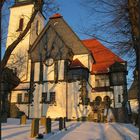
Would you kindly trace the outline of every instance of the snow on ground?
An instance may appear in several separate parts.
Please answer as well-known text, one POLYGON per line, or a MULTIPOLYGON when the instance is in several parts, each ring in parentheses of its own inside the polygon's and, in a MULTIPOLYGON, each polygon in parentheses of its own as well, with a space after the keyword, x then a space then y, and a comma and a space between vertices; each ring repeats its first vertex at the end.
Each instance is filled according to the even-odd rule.
MULTIPOLYGON (((85 122, 66 122, 67 130, 58 131, 58 122, 56 121, 52 122, 52 123, 52 133, 46 135, 44 134, 44 140, 138 140, 138 128, 137 128, 131 124, 109 123, 105 123, 85 122)), ((19 125, 20 121, 17 119, 8 119, 8 123, 6 123, 2 124, 2 140, 35 140, 35 138, 30 138, 30 128, 31 122, 32 121, 28 120, 26 125, 19 125)), ((45 129, 43 126, 40 126, 40 133, 43 133, 45 129)))

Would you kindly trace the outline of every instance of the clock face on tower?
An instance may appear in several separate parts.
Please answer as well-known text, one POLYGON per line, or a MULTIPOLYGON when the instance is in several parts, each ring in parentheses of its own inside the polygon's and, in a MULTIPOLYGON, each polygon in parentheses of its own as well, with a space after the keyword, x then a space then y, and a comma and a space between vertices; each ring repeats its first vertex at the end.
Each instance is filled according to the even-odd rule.
POLYGON ((52 58, 47 58, 44 63, 46 66, 50 66, 53 65, 54 61, 54 59, 52 58))

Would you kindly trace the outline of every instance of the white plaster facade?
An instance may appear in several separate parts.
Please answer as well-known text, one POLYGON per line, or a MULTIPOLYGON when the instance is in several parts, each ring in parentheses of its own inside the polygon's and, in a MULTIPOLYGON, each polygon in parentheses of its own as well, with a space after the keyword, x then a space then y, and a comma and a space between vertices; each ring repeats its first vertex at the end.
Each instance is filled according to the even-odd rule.
MULTIPOLYGON (((8 67, 15 69, 16 67, 18 75, 22 82, 23 81, 29 81, 29 77, 28 76, 30 72, 30 65, 28 53, 29 47, 34 41, 37 37, 38 36, 36 33, 36 22, 39 21, 38 34, 41 32, 44 27, 44 18, 41 14, 39 11, 38 14, 36 16, 31 28, 24 38, 17 46, 12 53, 10 58, 8 62, 8 67), (22 59, 20 63, 20 58, 22 59)), ((16 40, 16 39, 25 28, 33 12, 34 8, 34 4, 27 4, 27 5, 11 7, 10 10, 10 15, 8 31, 6 48, 8 48, 8 46, 16 40), (23 27, 22 31, 18 31, 21 17, 22 19, 23 17, 23 27)))

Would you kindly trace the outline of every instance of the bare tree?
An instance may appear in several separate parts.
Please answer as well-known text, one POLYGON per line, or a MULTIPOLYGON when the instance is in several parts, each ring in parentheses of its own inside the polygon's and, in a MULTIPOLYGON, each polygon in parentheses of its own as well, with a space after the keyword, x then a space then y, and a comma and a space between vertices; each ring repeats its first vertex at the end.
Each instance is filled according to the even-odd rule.
MULTIPOLYGON (((137 92, 138 98, 139 108, 137 109, 139 109, 138 113, 140 110, 140 0, 128 0, 129 18, 130 17, 132 36, 134 44, 134 48, 136 53, 136 69, 138 76, 136 80, 137 80, 137 90, 138 88, 137 92)), ((140 118, 140 114, 139 112, 136 120, 138 122, 135 122, 139 124, 140 118)), ((139 134, 140 136, 140 131, 139 134)))
POLYGON ((118 1, 112 0, 83 0, 82 3, 90 12, 92 17, 95 18, 96 16, 96 20, 100 21, 101 22, 96 22, 90 26, 90 30, 86 29, 87 30, 83 32, 86 33, 86 34, 96 38, 107 43, 114 48, 123 56, 128 60, 128 65, 132 68, 137 70, 138 74, 138 83, 137 87, 138 91, 138 96, 139 106, 140 108, 140 1, 138 0, 116 0, 118 1), (95 15, 98 14, 98 17, 95 15))
POLYGON ((20 51, 15 54, 11 54, 10 59, 11 60, 9 65, 8 63, 8 67, 11 69, 15 70, 17 76, 21 79, 24 75, 24 73, 22 72, 26 71, 26 68, 28 64, 27 65, 28 61, 27 63, 28 57, 28 56, 26 52, 22 52, 22 49, 20 49, 20 51))

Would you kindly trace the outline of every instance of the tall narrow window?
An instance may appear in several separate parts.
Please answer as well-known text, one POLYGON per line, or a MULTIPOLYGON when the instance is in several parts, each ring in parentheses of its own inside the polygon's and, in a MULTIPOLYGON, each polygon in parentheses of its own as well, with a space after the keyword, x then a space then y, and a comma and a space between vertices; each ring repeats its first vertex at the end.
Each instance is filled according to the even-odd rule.
POLYGON ((121 101, 121 95, 118 95, 118 103, 122 102, 121 101))
POLYGON ((39 21, 37 19, 36 26, 36 34, 39 35, 39 21))
POLYGON ((47 103, 47 92, 43 92, 42 95, 42 103, 47 103))
POLYGON ((24 95, 24 102, 27 103, 29 102, 29 95, 30 94, 26 93, 24 95))
POLYGON ((18 31, 22 31, 23 30, 24 18, 20 18, 19 22, 19 26, 17 30, 18 31))
POLYGON ((50 92, 50 103, 53 104, 56 102, 55 96, 55 92, 50 92))
POLYGON ((39 76, 39 80, 42 84, 43 78, 43 65, 42 60, 42 56, 41 54, 40 65, 40 72, 39 76))
POLYGON ((54 80, 56 84, 58 81, 58 61, 56 61, 54 67, 54 80))
POLYGON ((17 102, 18 104, 22 103, 22 94, 18 94, 17 97, 17 102))

